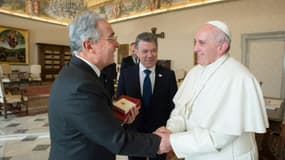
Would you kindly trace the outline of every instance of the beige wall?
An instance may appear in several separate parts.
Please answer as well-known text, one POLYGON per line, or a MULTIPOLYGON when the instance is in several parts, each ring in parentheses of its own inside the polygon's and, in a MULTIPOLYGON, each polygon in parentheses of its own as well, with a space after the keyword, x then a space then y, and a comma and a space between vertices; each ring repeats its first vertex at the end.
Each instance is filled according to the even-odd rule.
POLYGON ((285 0, 235 0, 227 2, 215 4, 201 7, 197 7, 158 15, 141 18, 120 23, 115 23, 113 26, 118 35, 119 40, 124 43, 127 43, 133 40, 137 34, 143 31, 150 31, 150 28, 154 26, 158 28, 158 33, 162 32, 162 31, 166 33, 166 39, 159 39, 159 58, 164 59, 172 59, 172 68, 176 69, 183 68, 188 69, 193 66, 193 39, 196 29, 205 22, 216 19, 224 21, 228 24, 232 32, 232 44, 231 55, 240 60, 241 58, 241 34, 248 33, 268 32, 285 30, 285 0))
MULTIPOLYGON (((219 19, 226 22, 229 26, 231 28, 233 40, 231 54, 240 61, 241 57, 241 34, 248 33, 268 32, 285 30, 285 0, 234 0, 228 2, 218 3, 206 6, 192 8, 175 11, 164 14, 155 15, 117 23, 113 23, 113 27, 118 36, 121 43, 128 43, 134 40, 135 36, 139 33, 145 31, 150 31, 150 27, 158 27, 158 33, 162 32, 166 33, 166 39, 159 39, 159 59, 172 59, 172 69, 181 69, 179 68, 190 69, 193 65, 193 38, 196 29, 205 22, 209 20, 219 19)), ((65 26, 55 25, 47 23, 24 19, 19 18, 17 17, 0 14, 0 25, 4 25, 27 29, 30 31, 30 63, 33 64, 38 63, 38 57, 36 47, 37 42, 46 43, 59 44, 68 45, 68 41, 67 30, 65 26)))

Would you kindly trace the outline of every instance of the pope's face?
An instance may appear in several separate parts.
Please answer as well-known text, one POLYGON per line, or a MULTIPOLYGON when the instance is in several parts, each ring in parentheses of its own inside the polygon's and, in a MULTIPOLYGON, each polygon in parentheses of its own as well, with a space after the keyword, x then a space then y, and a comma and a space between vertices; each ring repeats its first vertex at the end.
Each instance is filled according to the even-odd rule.
POLYGON ((142 63, 146 68, 150 68, 154 66, 156 66, 155 65, 157 61, 157 47, 155 43, 156 42, 152 42, 140 41, 136 49, 136 53, 139 59, 140 59, 140 63, 142 63))
POLYGON ((216 29, 213 26, 206 24, 203 26, 196 32, 194 40, 194 52, 197 56, 197 63, 201 65, 207 65, 212 63, 220 57, 219 50, 219 44, 216 38, 215 37, 216 34, 215 33, 216 29))

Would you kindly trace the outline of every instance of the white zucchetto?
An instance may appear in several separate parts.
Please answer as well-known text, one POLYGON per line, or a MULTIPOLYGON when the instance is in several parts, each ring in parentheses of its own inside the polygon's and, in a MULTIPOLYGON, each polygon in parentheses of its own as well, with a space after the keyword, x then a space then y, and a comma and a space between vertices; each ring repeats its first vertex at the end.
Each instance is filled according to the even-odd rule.
POLYGON ((206 23, 214 26, 225 33, 229 38, 231 38, 231 34, 227 25, 223 22, 217 20, 211 21, 210 21, 206 23))

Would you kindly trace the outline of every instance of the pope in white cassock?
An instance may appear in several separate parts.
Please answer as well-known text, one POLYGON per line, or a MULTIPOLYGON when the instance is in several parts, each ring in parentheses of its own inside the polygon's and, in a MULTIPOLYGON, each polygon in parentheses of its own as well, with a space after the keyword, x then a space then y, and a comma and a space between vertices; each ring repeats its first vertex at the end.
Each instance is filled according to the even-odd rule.
POLYGON ((167 124, 166 128, 161 127, 158 131, 170 132, 170 144, 172 149, 178 158, 184 158, 187 160, 258 160, 258 152, 255 137, 255 133, 265 133, 268 126, 268 122, 262 92, 258 82, 248 69, 234 59, 230 57, 228 53, 231 41, 231 35, 226 24, 220 21, 210 21, 202 26, 195 34, 194 43, 194 51, 197 56, 197 66, 190 70, 174 98, 175 108, 172 112, 167 124))

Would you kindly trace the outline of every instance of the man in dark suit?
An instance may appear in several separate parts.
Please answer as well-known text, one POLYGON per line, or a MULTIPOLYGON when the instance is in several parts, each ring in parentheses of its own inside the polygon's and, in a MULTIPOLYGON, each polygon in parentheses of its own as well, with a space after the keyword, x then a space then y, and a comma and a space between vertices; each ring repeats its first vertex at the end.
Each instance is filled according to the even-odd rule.
MULTIPOLYGON (((138 156, 155 156, 157 152, 165 152, 164 147, 170 144, 167 136, 166 138, 164 133, 160 135, 140 133, 126 130, 113 113, 112 102, 110 95, 99 78, 101 70, 106 66, 114 62, 114 52, 119 46, 113 30, 108 22, 102 16, 90 11, 84 12, 71 23, 69 27, 70 45, 73 55, 71 61, 66 65, 62 69, 54 82, 49 99, 49 108, 48 113, 50 132, 51 150, 50 148, 49 160, 115 160, 115 154, 138 156)), ((132 122, 138 111, 134 108, 125 123, 132 122)))
MULTIPOLYGON (((137 98, 141 99, 143 104, 141 108, 140 112, 133 123, 127 127, 136 131, 147 133, 151 133, 161 126, 166 124, 166 122, 169 117, 172 110, 174 106, 172 100, 177 90, 177 85, 175 75, 173 71, 162 67, 163 66, 156 65, 157 59, 157 45, 154 37, 152 33, 145 32, 138 35, 135 43, 136 53, 140 60, 140 64, 123 70, 120 74, 117 93, 117 98, 121 95, 126 95, 137 98), (145 99, 145 84, 144 86, 146 76, 144 72, 147 68, 150 72, 149 76, 151 84, 151 91, 150 100, 145 99)), ((153 160, 164 160, 166 155, 162 155, 155 158, 150 158, 153 160)), ((129 160, 144 160, 147 158, 133 157, 129 157, 129 160)))
POLYGON ((133 42, 130 44, 129 53, 130 55, 126 57, 123 58, 121 64, 120 71, 122 71, 122 70, 137 64, 139 63, 139 59, 136 54, 135 51, 135 42, 133 42))
POLYGON ((117 78, 117 76, 116 63, 113 63, 103 68, 102 72, 101 70, 101 75, 104 75, 102 76, 101 76, 104 81, 105 87, 109 92, 112 98, 113 98, 115 93, 115 89, 114 85, 117 78))

